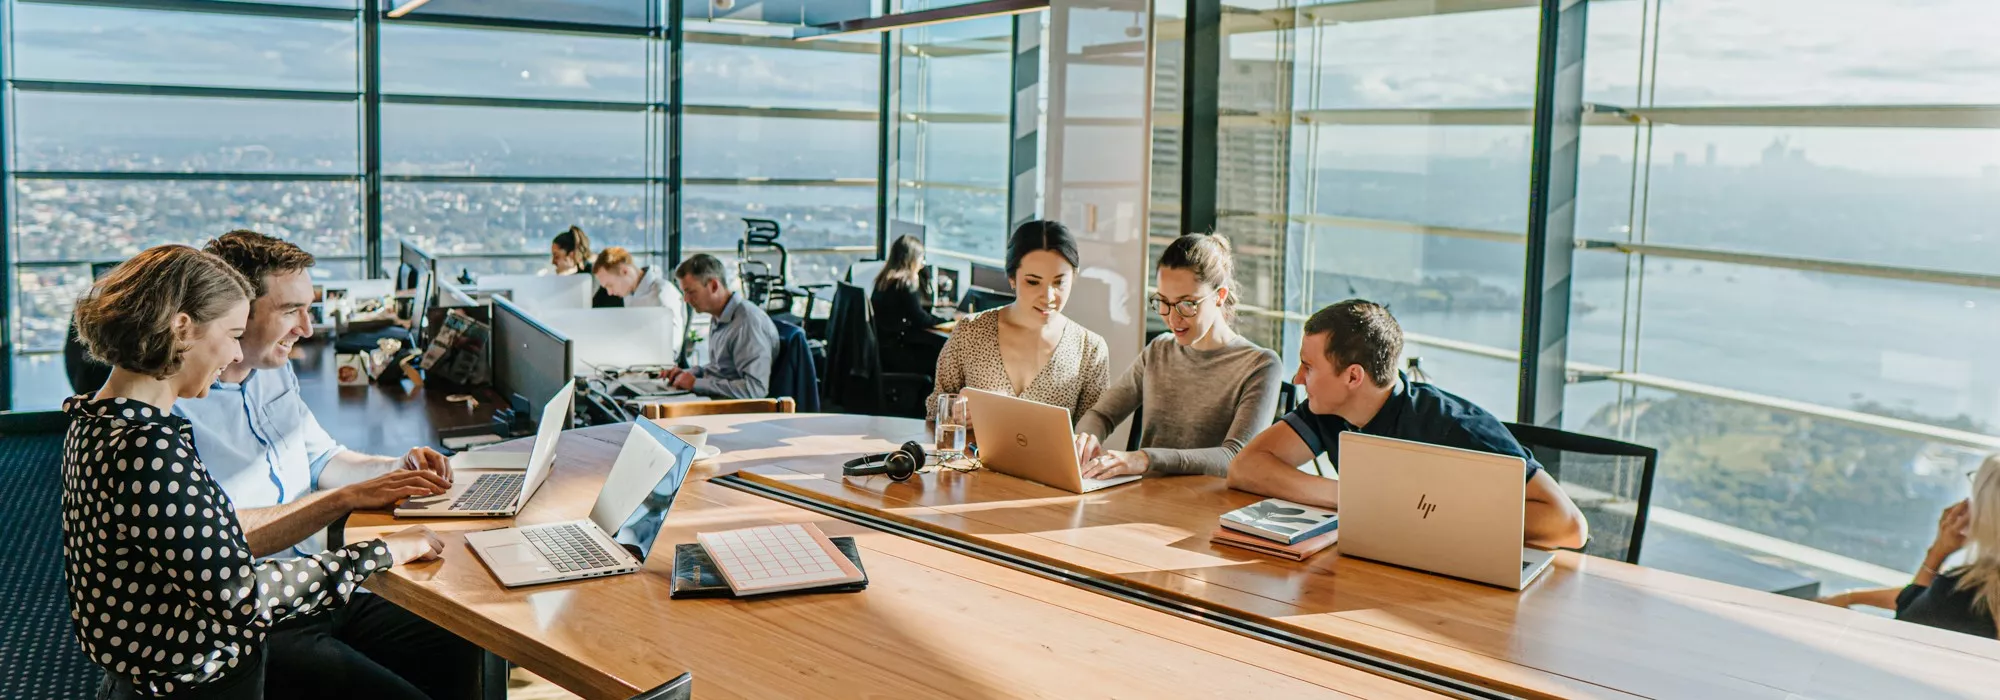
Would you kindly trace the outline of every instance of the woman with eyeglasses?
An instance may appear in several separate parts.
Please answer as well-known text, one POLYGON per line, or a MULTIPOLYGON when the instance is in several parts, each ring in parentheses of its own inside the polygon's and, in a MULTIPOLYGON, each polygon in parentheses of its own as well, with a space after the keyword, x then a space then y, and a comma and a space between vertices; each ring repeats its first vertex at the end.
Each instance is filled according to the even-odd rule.
POLYGON ((1843 607, 1859 604, 1894 610, 1897 619, 1992 639, 2000 637, 1995 621, 2000 618, 2000 454, 1987 458, 1981 468, 1968 475, 1972 482, 1971 497, 1946 508, 1940 516, 1937 534, 1911 584, 1905 587, 1855 591, 1822 598, 1821 602, 1843 607), (1968 551, 1958 566, 1947 568, 1945 561, 1962 550, 1968 551))
POLYGON ((1157 265, 1157 291, 1151 298, 1153 310, 1162 317, 1171 333, 1155 338, 1132 365, 1083 416, 1077 427, 1076 450, 1086 478, 1099 479, 1142 473, 1225 475, 1232 458, 1253 436, 1273 421, 1282 374, 1277 353, 1257 345, 1233 331, 1233 261, 1227 239, 1215 234, 1190 234, 1179 237, 1164 251, 1157 265), (1139 451, 1104 450, 1100 443, 1113 428, 1143 406, 1139 451))

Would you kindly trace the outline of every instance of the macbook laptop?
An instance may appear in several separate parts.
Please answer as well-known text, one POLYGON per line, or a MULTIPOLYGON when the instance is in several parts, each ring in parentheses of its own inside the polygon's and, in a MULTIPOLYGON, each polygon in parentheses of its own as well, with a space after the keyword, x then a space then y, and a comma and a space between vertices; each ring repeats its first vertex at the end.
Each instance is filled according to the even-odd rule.
POLYGON ((481 451, 460 453, 450 458, 453 474, 453 486, 444 493, 433 497, 407 499, 393 511, 396 517, 486 517, 515 515, 548 477, 559 438, 567 422, 574 394, 574 382, 565 385, 544 407, 532 449, 528 453, 481 451))
POLYGON ((636 421, 598 496, 588 519, 468 533, 465 541, 504 586, 513 587, 635 572, 642 566, 654 546, 668 512, 693 463, 696 448, 651 421, 636 421))
POLYGON ((1137 480, 1141 475, 1125 475, 1103 480, 1084 478, 1076 458, 1069 411, 1065 408, 967 387, 961 391, 966 396, 973 430, 978 439, 979 459, 985 467, 994 471, 1075 493, 1086 493, 1137 480))
POLYGON ((1550 567, 1554 553, 1524 546, 1525 461, 1520 458, 1349 432, 1339 435, 1339 471, 1340 555, 1374 560, 1519 591, 1550 567))

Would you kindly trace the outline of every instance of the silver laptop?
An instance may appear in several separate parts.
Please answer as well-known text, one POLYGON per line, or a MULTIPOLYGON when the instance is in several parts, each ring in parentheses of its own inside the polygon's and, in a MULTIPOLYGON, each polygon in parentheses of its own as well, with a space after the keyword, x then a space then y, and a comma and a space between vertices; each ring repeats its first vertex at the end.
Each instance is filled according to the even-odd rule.
POLYGON ((1553 553, 1524 546, 1525 461, 1520 458, 1349 432, 1339 434, 1339 473, 1340 553, 1517 590, 1523 589, 1550 566, 1553 553))
POLYGON ((567 384, 545 405, 532 449, 528 453, 481 451, 460 453, 452 457, 453 485, 446 493, 431 497, 407 499, 393 512, 396 517, 487 517, 516 515, 544 482, 550 473, 558 441, 569 416, 574 392, 574 383, 567 384))
POLYGON ((694 461, 696 449, 652 421, 636 421, 597 498, 588 519, 470 533, 465 536, 468 545, 504 586, 512 587, 629 573, 639 570, 654 547, 666 516, 694 461))
POLYGON ((994 471, 1075 493, 1086 493, 1141 479, 1141 475, 1134 474, 1105 479, 1085 479, 1076 457, 1069 411, 1065 408, 967 387, 961 391, 966 396, 973 430, 978 440, 979 459, 984 466, 994 471))

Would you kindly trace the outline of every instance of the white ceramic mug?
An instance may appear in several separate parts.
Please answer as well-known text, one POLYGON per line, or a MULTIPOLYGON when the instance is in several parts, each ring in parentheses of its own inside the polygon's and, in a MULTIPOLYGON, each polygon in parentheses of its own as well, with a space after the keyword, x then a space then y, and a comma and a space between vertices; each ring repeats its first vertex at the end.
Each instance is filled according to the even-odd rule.
POLYGON ((694 425, 669 425, 666 429, 699 450, 705 446, 708 436, 708 431, 705 427, 694 425))

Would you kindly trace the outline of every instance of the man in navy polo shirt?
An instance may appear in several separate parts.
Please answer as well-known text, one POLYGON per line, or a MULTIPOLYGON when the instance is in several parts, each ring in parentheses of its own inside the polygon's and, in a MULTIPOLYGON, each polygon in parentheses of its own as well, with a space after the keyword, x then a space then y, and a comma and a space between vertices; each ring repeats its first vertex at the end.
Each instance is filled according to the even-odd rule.
POLYGON ((1404 345, 1400 327, 1384 306, 1353 298, 1319 310, 1306 322, 1300 350, 1301 366, 1292 381, 1305 387, 1309 400, 1249 442, 1230 464, 1228 479, 1231 488, 1320 507, 1338 508, 1339 481, 1300 471, 1300 467, 1324 453, 1338 469, 1338 434, 1347 431, 1519 457, 1526 461, 1525 543, 1543 547, 1581 548, 1587 538, 1586 520, 1568 496, 1495 417, 1468 401, 1426 383, 1413 382, 1395 368, 1404 345))

